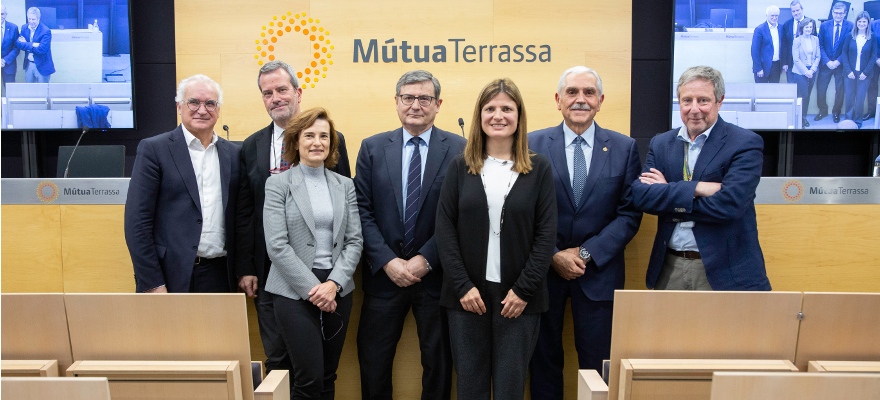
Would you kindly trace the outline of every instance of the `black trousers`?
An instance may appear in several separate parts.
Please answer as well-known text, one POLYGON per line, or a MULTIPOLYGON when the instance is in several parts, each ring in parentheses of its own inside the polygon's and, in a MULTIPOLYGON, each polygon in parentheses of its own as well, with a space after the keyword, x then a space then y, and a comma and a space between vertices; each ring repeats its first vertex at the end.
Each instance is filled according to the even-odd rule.
MULTIPOLYGON (((864 105, 871 77, 867 77, 864 81, 858 79, 860 72, 854 70, 855 79, 845 78, 846 104, 845 119, 853 120, 860 128, 862 123, 864 105)), ((875 101, 876 99, 871 99, 875 101)))
POLYGON ((796 73, 792 73, 792 79, 789 83, 796 83, 797 87, 797 95, 802 98, 802 118, 806 120, 811 92, 816 79, 815 74, 812 79, 796 73))
POLYGON ((193 266, 189 291, 191 293, 228 293, 232 292, 228 275, 227 257, 224 256, 211 259, 200 259, 198 264, 193 266))
POLYGON ((828 107, 826 99, 828 87, 832 78, 834 78, 835 92, 832 114, 836 116, 840 114, 844 104, 844 75, 842 65, 832 70, 823 63, 819 66, 817 82, 817 104, 820 114, 828 114, 828 107))
POLYGON ((258 321, 260 335, 266 356, 265 367, 267 373, 276 370, 292 370, 292 366, 282 334, 279 325, 275 316, 273 294, 265 292, 264 288, 258 288, 257 292, 257 296, 254 300, 258 321))
POLYGON ((451 393, 451 377, 452 359, 445 313, 439 304, 439 298, 432 296, 425 291, 420 282, 408 287, 401 288, 393 296, 386 298, 365 294, 361 313, 357 340, 361 379, 362 399, 392 400, 392 366, 406 316, 411 308, 416 322, 423 370, 421 400, 449 400, 451 393))
MULTIPOLYGON (((292 364, 291 379, 293 386, 290 399, 318 399, 329 400, 334 399, 336 374, 345 339, 352 307, 352 294, 342 297, 336 297, 337 307, 335 314, 324 312, 307 300, 294 300, 283 296, 273 295, 275 315, 292 364)), ((313 269, 314 274, 324 283, 331 270, 313 269)))
POLYGON ((866 116, 871 116, 869 117, 874 118, 876 113, 876 105, 878 94, 878 78, 880 78, 880 71, 877 71, 878 66, 874 66, 875 70, 870 79, 870 83, 869 83, 866 97, 867 101, 866 116))
POLYGON ((502 306, 501 302, 507 294, 507 290, 497 283, 487 282, 485 291, 479 292, 488 312, 481 315, 466 311, 448 310, 453 357, 457 375, 457 398, 471 400, 490 400, 494 394, 494 399, 515 400, 524 398, 528 367, 538 336, 541 314, 522 314, 516 318, 506 318, 501 315, 502 306))
POLYGON ((603 360, 610 358, 613 301, 593 301, 586 296, 577 280, 566 281, 551 268, 547 280, 550 304, 548 311, 541 315, 540 332, 535 351, 530 364, 530 391, 533 400, 546 399, 563 399, 563 376, 564 356, 562 336, 566 304, 571 298, 571 311, 573 319, 575 346, 578 356, 578 369, 596 369, 601 375, 603 360))

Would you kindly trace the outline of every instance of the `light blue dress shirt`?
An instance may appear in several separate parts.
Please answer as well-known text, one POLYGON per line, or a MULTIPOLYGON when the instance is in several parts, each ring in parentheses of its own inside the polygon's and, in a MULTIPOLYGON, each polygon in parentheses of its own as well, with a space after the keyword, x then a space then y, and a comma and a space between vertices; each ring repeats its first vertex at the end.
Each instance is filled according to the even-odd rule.
MULTIPOLYGON (((678 251, 699 251, 692 229, 696 223, 692 221, 676 223, 671 239, 668 243, 668 248, 678 251)), ((688 144, 688 168, 692 176, 693 171, 703 146, 715 124, 714 123, 711 127, 701 134, 693 141, 689 138, 686 126, 682 126, 678 134, 677 138, 683 142, 688 144)), ((684 146, 683 144, 680 151, 684 152, 684 146)))
MULTIPOLYGON (((574 150, 576 145, 573 142, 578 135, 563 122, 563 127, 565 146, 565 152, 568 171, 569 173, 570 185, 573 184, 574 170, 574 150)), ((588 176, 591 163, 592 155, 592 151, 595 135, 595 129, 596 125, 594 121, 586 131, 581 136, 585 142, 581 146, 585 158, 586 172, 588 176)))
MULTIPOLYGON (((408 178, 410 166, 410 161, 414 151, 415 147, 410 139, 415 137, 403 127, 403 149, 402 154, 403 158, 402 163, 402 201, 405 208, 408 188, 408 178)), ((419 149, 421 158, 421 171, 420 176, 423 181, 425 167, 427 159, 428 148, 433 127, 431 127, 425 132, 418 136, 421 140, 419 145, 419 149)))

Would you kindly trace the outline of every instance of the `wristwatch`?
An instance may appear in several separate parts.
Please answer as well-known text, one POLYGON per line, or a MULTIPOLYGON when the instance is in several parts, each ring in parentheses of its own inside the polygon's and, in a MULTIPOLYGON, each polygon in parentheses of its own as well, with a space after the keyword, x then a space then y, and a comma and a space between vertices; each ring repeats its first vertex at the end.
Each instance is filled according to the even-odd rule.
POLYGON ((579 255, 585 263, 587 263, 591 260, 591 256, 590 254, 584 247, 580 246, 579 249, 579 255))
POLYGON ((334 283, 337 287, 336 293, 341 293, 343 289, 341 285, 338 283, 332 280, 328 279, 330 281, 334 283))

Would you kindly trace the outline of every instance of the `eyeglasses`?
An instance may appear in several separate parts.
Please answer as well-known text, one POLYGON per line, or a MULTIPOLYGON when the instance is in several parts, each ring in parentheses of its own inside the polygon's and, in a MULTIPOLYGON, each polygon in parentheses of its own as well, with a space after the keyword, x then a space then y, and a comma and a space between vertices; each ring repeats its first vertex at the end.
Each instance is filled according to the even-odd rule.
POLYGON ((401 101, 404 105, 412 105, 417 98, 420 105, 424 107, 430 106, 435 97, 429 96, 418 96, 418 97, 410 95, 400 95, 399 97, 401 101))
POLYGON ((328 338, 325 333, 324 328, 325 330, 323 315, 324 317, 325 312, 321 311, 319 319, 320 318, 322 337, 325 342, 331 340, 341 332, 344 326, 342 315, 337 312, 327 313, 328 314, 336 314, 339 318, 339 327, 333 335, 328 338))
POLYGON ((188 108, 193 111, 198 111, 202 104, 204 104, 205 108, 208 112, 214 111, 217 108, 218 104, 215 100, 209 100, 202 102, 194 98, 190 98, 186 103, 188 108))

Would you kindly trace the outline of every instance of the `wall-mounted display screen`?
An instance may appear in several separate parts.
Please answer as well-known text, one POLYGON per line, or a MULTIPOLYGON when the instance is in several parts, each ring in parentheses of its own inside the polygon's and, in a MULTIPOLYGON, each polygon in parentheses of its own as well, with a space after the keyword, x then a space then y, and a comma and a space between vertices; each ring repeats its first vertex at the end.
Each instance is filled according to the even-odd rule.
POLYGON ((3 0, 2 8, 2 130, 50 130, 79 129, 87 126, 91 129, 134 128, 131 44, 128 0, 3 0))
MULTIPOLYGON (((877 36, 880 30, 880 1, 790 0, 676 0, 674 14, 673 88, 684 70, 695 65, 707 65, 722 71, 727 91, 719 113, 724 120, 753 130, 799 130, 880 129, 878 86, 880 74, 880 41, 877 36)), ((682 125, 676 94, 673 90, 673 128, 682 125)))

